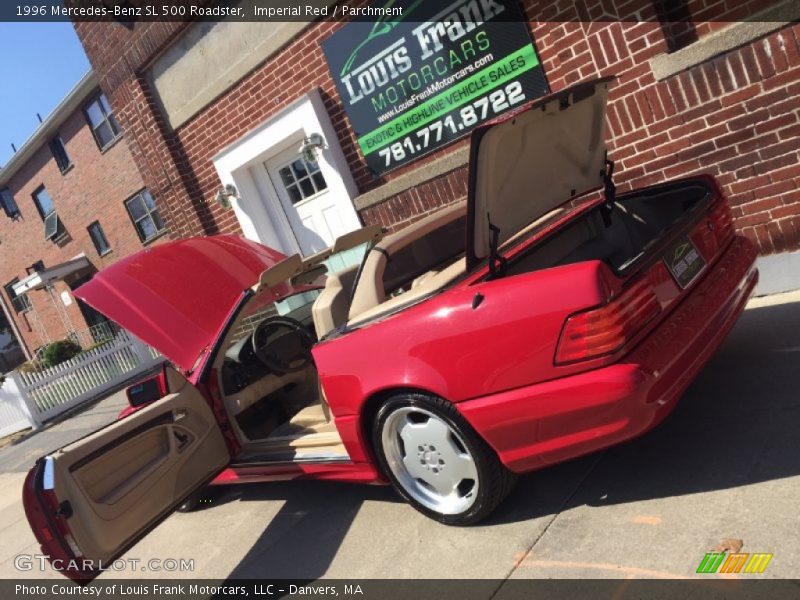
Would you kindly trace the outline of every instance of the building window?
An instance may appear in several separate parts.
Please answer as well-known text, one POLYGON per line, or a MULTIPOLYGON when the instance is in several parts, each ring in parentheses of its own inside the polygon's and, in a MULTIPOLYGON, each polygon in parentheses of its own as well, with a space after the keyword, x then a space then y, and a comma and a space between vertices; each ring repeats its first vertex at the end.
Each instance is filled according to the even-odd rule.
POLYGON ((20 212, 10 191, 8 188, 0 189, 0 203, 5 214, 10 218, 15 218, 19 216, 20 212))
POLYGON ((67 153, 65 145, 61 137, 57 136, 49 141, 49 147, 54 158, 62 174, 66 172, 72 165, 71 161, 67 153))
POLYGON ((100 149, 103 150, 112 144, 120 136, 120 128, 116 119, 113 114, 106 98, 105 94, 101 93, 84 108, 85 115, 100 149))
POLYGON ((44 270, 44 264, 42 260, 40 260, 27 267, 26 270, 27 274, 30 275, 44 270))
POLYGON ((40 186, 32 195, 35 205, 41 217, 44 221, 47 216, 55 211, 54 204, 49 194, 44 186, 40 186))
POLYGON ((95 221, 88 226, 87 229, 94 245, 99 255, 102 256, 110 252, 111 248, 104 233, 99 221, 95 221))
POLYGON ((155 203, 150 193, 146 190, 143 190, 125 202, 127 210, 136 228, 141 241, 146 242, 157 236, 165 230, 165 225, 155 205, 155 203))
POLYGON ((291 200, 292 204, 296 204, 328 188, 327 184, 317 164, 313 164, 302 158, 299 158, 294 160, 289 164, 279 169, 279 174, 288 195, 291 200))
POLYGON ((20 313, 28 310, 31 308, 31 304, 30 300, 26 294, 17 295, 12 287, 20 281, 17 277, 4 286, 6 292, 16 313, 20 313))

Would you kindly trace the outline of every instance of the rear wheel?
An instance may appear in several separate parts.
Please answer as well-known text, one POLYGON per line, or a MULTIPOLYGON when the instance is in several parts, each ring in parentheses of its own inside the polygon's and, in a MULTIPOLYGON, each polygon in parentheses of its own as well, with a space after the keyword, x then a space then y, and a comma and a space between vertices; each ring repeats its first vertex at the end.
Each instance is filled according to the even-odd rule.
POLYGON ((373 443, 380 465, 400 495, 421 512, 442 523, 454 525, 466 525, 478 522, 490 514, 509 493, 516 478, 500 461, 495 453, 449 402, 425 394, 409 393, 396 396, 387 401, 378 413, 373 429, 373 443))

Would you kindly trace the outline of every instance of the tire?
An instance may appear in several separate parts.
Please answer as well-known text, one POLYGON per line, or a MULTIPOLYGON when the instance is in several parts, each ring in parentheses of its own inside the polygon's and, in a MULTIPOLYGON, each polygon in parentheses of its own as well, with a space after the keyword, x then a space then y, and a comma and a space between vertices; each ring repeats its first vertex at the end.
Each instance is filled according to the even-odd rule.
POLYGON ((480 437, 451 403, 439 398, 419 393, 403 393, 390 398, 379 410, 372 427, 372 442, 379 465, 401 497, 422 513, 435 520, 448 525, 468 525, 477 523, 488 516, 510 492, 517 477, 503 465, 492 448, 480 437))

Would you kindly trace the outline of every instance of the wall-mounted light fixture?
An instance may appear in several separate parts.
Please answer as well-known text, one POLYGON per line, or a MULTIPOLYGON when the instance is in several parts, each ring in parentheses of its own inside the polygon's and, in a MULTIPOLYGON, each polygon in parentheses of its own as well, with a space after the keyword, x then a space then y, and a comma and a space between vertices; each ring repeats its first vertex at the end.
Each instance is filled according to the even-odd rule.
POLYGON ((238 190, 233 184, 226 184, 224 187, 220 188, 215 197, 216 202, 224 209, 229 209, 231 206, 231 198, 239 199, 238 190))
POLYGON ((305 137, 299 149, 299 152, 306 161, 312 164, 316 164, 318 160, 318 152, 326 148, 327 147, 324 139, 320 133, 313 133, 306 137, 305 137))

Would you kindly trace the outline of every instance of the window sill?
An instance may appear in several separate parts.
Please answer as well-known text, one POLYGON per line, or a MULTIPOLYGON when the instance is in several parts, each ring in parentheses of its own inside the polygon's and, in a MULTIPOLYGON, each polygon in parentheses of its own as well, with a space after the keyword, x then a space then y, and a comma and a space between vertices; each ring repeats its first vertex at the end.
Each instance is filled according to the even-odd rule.
POLYGON ((735 49, 741 47, 788 25, 800 17, 800 7, 795 0, 784 0, 784 1, 752 16, 749 21, 737 22, 708 35, 685 47, 672 53, 658 55, 650 60, 650 66, 656 80, 660 81, 735 49))
POLYGON ((168 229, 164 229, 151 237, 141 241, 142 245, 146 246, 166 235, 168 233, 168 229))
POLYGON ((74 163, 70 163, 64 170, 60 170, 61 175, 64 176, 68 173, 73 170, 74 166, 74 163))
POLYGON ((113 249, 109 249, 105 251, 101 253, 102 252, 98 252, 98 256, 101 258, 103 258, 113 253, 113 249))

